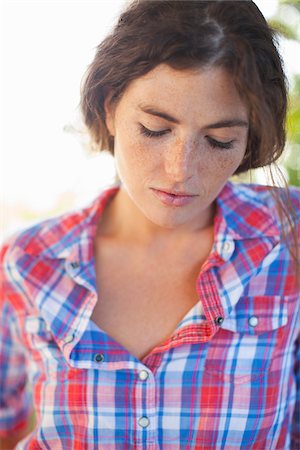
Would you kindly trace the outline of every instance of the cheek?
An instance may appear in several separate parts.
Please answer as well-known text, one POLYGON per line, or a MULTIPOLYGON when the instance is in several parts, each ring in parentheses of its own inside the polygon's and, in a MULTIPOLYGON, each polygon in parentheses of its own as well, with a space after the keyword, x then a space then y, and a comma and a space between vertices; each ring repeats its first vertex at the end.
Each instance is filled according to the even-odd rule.
POLYGON ((138 136, 130 134, 127 130, 123 130, 123 133, 119 133, 115 138, 115 162, 117 170, 120 174, 130 174, 133 179, 137 178, 148 169, 152 167, 155 162, 153 149, 147 148, 144 143, 142 143, 138 136))
POLYGON ((218 165, 219 169, 220 169, 227 172, 235 171, 235 169, 239 166, 241 159, 242 159, 240 155, 236 155, 228 152, 228 154, 223 154, 219 157, 218 161, 218 165))
POLYGON ((237 168, 240 164, 243 159, 245 153, 245 149, 243 148, 241 149, 237 149, 221 152, 219 152, 218 157, 218 168, 223 171, 228 173, 231 175, 237 168))
POLYGON ((224 151, 215 150, 211 150, 202 156, 198 166, 198 173, 200 172, 202 178, 213 184, 217 184, 224 181, 231 177, 236 170, 239 166, 243 158, 244 152, 235 152, 234 150, 224 151))

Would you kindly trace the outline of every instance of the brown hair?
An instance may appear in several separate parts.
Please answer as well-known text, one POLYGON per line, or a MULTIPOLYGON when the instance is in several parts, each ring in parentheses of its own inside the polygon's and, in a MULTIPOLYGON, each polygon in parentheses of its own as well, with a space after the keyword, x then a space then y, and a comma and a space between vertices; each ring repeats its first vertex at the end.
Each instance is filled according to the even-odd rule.
MULTIPOLYGON (((84 121, 94 144, 94 148, 108 150, 114 154, 114 138, 110 136, 105 123, 104 101, 109 92, 113 93, 112 100, 118 102, 130 82, 155 68, 158 64, 163 63, 177 69, 189 69, 207 66, 218 66, 226 68, 231 74, 239 93, 249 110, 249 133, 245 157, 234 174, 238 174, 259 167, 269 166, 277 160, 283 152, 285 144, 285 122, 287 106, 287 85, 281 58, 277 49, 276 36, 253 1, 249 0, 238 1, 218 0, 201 1, 183 0, 170 1, 164 0, 134 0, 121 15, 116 26, 98 47, 94 60, 88 68, 81 89, 81 109, 84 121)), ((290 249, 297 247, 292 204, 287 190, 271 189, 278 206, 280 217, 287 217, 290 225, 294 230, 293 244, 289 245, 290 249)))
POLYGON ((109 91, 113 92, 113 100, 118 101, 131 81, 145 74, 161 63, 165 63, 174 68, 185 69, 214 65, 225 67, 232 75, 240 95, 249 109, 249 134, 246 154, 236 173, 244 172, 252 168, 262 167, 276 161, 283 151, 285 140, 285 120, 287 104, 287 96, 286 81, 280 56, 274 42, 274 34, 256 5, 251 1, 180 1, 134 0, 120 16, 118 23, 111 34, 98 46, 94 60, 89 67, 82 85, 81 98, 81 107, 84 121, 90 133, 95 148, 108 150, 113 154, 114 142, 108 131, 105 122, 104 101, 109 91))

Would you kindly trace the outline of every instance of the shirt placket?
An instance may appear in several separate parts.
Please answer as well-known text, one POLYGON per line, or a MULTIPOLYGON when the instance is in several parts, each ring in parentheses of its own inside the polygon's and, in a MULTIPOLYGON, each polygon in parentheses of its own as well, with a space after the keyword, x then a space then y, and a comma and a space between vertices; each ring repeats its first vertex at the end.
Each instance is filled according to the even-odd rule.
POLYGON ((135 398, 135 405, 136 405, 134 418, 135 422, 134 433, 133 440, 134 438, 134 448, 146 450, 158 450, 158 437, 157 433, 158 425, 158 411, 156 405, 156 382, 154 373, 149 370, 141 369, 136 373, 135 398))

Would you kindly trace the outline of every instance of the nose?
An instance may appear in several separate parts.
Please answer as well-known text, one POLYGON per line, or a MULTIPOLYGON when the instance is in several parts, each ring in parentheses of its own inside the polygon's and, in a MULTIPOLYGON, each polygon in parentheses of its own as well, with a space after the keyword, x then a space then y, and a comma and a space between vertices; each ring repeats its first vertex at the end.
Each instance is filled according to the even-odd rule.
POLYGON ((185 181, 191 177, 195 166, 195 143, 190 139, 177 139, 177 141, 167 149, 165 151, 165 156, 164 160, 165 166, 165 172, 172 180, 180 182, 185 181))

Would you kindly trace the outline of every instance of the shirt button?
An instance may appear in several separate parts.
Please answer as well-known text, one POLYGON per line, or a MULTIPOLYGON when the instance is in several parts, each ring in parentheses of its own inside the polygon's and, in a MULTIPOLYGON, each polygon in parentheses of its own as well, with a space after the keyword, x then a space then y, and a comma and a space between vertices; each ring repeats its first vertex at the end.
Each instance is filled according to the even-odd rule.
POLYGON ((104 355, 99 353, 94 356, 94 361, 96 362, 100 362, 104 361, 104 355))
POLYGON ((70 264, 73 269, 77 269, 79 266, 79 262, 73 262, 70 264))
POLYGON ((258 318, 255 316, 251 316, 253 317, 250 317, 248 322, 251 327, 256 327, 258 324, 258 318))
POLYGON ((67 335, 64 340, 65 343, 69 343, 73 341, 74 337, 74 335, 72 334, 68 335, 67 335))
POLYGON ((139 425, 144 428, 148 427, 150 423, 149 419, 146 417, 141 417, 138 421, 139 425))
POLYGON ((147 379, 148 379, 149 375, 147 371, 143 370, 139 372, 139 379, 143 381, 147 379))
POLYGON ((215 324, 217 325, 221 325, 223 323, 224 319, 223 317, 219 316, 215 319, 215 324))

